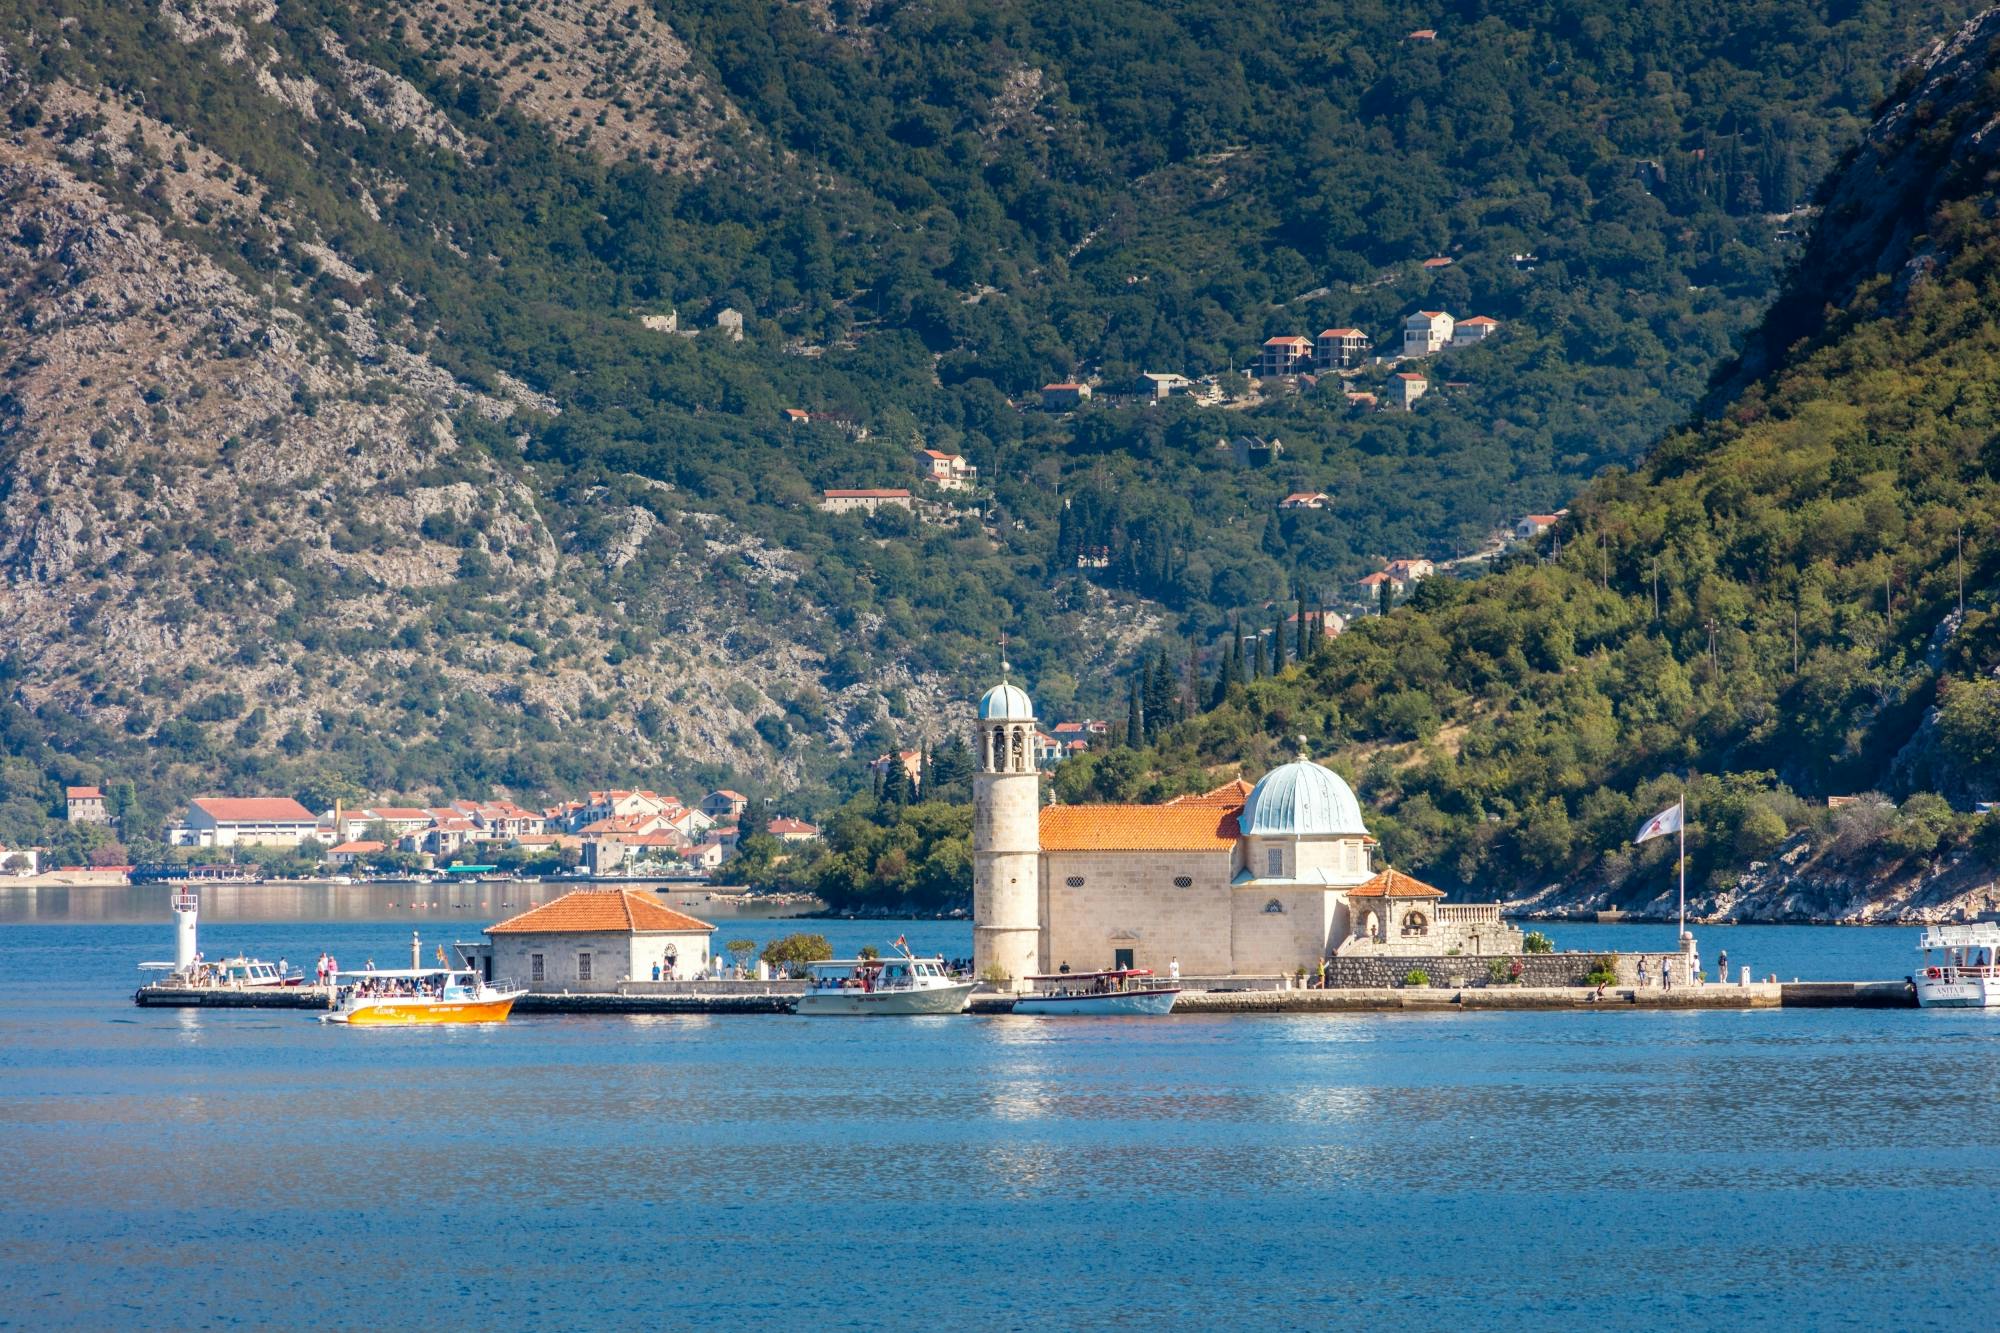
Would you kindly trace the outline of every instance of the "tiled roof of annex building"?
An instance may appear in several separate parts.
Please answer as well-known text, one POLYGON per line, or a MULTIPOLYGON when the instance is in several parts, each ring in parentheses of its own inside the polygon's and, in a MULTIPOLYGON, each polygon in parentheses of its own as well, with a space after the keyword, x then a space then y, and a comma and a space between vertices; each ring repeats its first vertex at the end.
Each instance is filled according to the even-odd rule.
POLYGON ((1383 897, 1387 898, 1446 897, 1443 891, 1392 868, 1383 870, 1366 882, 1348 891, 1348 897, 1383 897))
POLYGON ((629 889, 576 890, 550 902, 487 928, 485 934, 518 933, 617 933, 673 931, 712 931, 714 926, 664 906, 648 896, 629 889))
POLYGON ((1084 805, 1044 807, 1040 813, 1040 846, 1043 851, 1224 851, 1233 847, 1238 837, 1235 805, 1223 810, 1209 804, 1162 805, 1084 805))
POLYGON ((1173 798, 1164 804, 1169 806, 1184 807, 1193 806, 1239 810, 1253 788, 1253 784, 1239 777, 1221 786, 1204 793, 1192 793, 1173 798))

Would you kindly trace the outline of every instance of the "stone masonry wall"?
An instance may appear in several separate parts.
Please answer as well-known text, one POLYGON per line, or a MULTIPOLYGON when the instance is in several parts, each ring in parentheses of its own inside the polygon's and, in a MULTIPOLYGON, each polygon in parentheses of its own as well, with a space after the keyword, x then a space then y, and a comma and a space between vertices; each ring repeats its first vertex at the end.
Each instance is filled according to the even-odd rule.
POLYGON ((1545 954, 1374 957, 1348 956, 1328 959, 1326 981, 1328 988, 1399 987, 1412 969, 1427 972, 1433 987, 1462 988, 1514 983, 1492 983, 1488 971, 1495 958, 1518 959, 1523 969, 1519 984, 1526 986, 1581 986, 1598 958, 1608 956, 1615 959, 1620 987, 1636 985, 1639 964, 1643 961, 1649 981, 1656 985, 1662 967, 1678 962, 1683 956, 1677 953, 1617 953, 1570 952, 1545 954))

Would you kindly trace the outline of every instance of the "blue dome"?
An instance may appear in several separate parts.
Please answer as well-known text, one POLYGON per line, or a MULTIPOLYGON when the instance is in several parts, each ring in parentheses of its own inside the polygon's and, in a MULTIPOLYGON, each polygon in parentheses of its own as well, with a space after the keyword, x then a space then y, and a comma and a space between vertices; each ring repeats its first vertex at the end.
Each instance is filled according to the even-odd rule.
POLYGON ((1303 758, 1277 767, 1259 781, 1248 796, 1239 823, 1245 836, 1273 835, 1288 836, 1366 835, 1358 800, 1346 782, 1332 770, 1303 758))
POLYGON ((978 719, 982 721, 1016 721, 1031 722, 1035 720, 1034 708, 1027 692, 1008 682, 1004 682, 986 692, 978 704, 978 719))

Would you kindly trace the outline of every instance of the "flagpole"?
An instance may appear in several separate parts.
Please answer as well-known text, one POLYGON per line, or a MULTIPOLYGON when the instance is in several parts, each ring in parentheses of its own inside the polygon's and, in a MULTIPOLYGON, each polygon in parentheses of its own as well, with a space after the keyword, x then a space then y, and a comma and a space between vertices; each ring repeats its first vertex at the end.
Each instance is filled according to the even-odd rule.
MULTIPOLYGON (((1685 792, 1683 788, 1679 802, 1678 832, 1679 846, 1679 935, 1676 946, 1683 951, 1685 970, 1685 941, 1687 932, 1685 926, 1685 792)), ((1692 985, 1692 976, 1687 979, 1692 985)))

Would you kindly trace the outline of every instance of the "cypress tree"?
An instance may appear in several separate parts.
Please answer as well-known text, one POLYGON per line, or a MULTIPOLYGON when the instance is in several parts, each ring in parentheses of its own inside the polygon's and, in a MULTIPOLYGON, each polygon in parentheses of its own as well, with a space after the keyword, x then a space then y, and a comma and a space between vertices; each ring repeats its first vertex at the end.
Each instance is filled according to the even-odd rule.
POLYGON ((1378 614, 1387 615, 1394 605, 1394 597, 1393 584, 1391 580, 1385 578, 1378 586, 1378 614))
POLYGON ((1294 660, 1302 664, 1308 660, 1308 619, 1305 596, 1301 592, 1297 598, 1296 619, 1296 637, 1294 653, 1294 660))
POLYGON ((1260 680, 1266 675, 1266 662, 1263 636, 1259 634, 1256 638, 1253 647, 1253 680, 1260 680))
POLYGON ((1282 609, 1274 606, 1271 654, 1271 672, 1274 676, 1281 673, 1286 662, 1285 635, 1285 627, 1282 609))
POLYGON ((1136 676, 1128 684, 1128 706, 1126 726, 1126 743, 1128 747, 1136 748, 1144 744, 1144 726, 1138 682, 1136 676))

